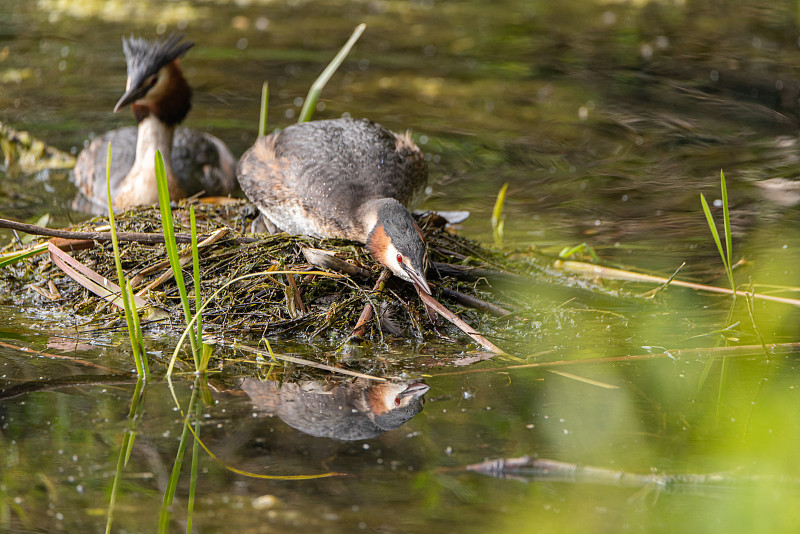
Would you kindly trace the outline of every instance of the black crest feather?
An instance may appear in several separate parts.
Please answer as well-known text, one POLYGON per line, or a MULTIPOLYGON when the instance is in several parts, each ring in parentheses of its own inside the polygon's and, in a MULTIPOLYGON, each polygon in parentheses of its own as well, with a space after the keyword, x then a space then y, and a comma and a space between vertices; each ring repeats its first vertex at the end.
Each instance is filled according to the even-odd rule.
POLYGON ((131 87, 137 87, 146 79, 155 74, 164 66, 174 60, 183 56, 191 48, 196 44, 192 41, 181 42, 185 36, 184 34, 170 34, 166 39, 150 41, 145 39, 132 36, 122 39, 124 53, 126 57, 128 75, 131 80, 131 87))

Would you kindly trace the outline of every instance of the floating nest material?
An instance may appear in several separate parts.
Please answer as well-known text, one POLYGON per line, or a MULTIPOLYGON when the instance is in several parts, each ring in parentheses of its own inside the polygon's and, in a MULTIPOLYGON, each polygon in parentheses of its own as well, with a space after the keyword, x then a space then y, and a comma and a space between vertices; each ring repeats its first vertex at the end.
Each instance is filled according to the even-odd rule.
POLYGON ((9 174, 17 169, 29 174, 44 169, 57 169, 72 168, 76 162, 74 157, 51 146, 31 136, 28 132, 16 130, 0 121, 0 150, 3 156, 3 164, 9 174))
MULTIPOLYGON (((301 236, 245 234, 257 212, 243 200, 218 205, 195 202, 198 235, 207 236, 222 228, 227 229, 215 242, 200 249, 201 294, 204 302, 226 283, 244 274, 266 271, 291 270, 295 275, 274 274, 247 278, 230 285, 212 300, 202 315, 204 330, 237 337, 288 336, 301 340, 340 340, 351 336, 366 305, 372 303, 376 317, 358 330, 360 337, 379 341, 394 338, 414 338, 422 342, 451 337, 469 339, 451 325, 433 320, 410 284, 391 277, 380 290, 375 286, 382 269, 358 243, 337 239, 320 240, 301 236), (308 251, 321 249, 335 256, 348 272, 327 276, 307 273, 321 268, 309 262, 308 251)), ((492 337, 506 329, 509 303, 491 282, 518 279, 503 257, 447 230, 443 219, 431 213, 418 219, 427 239, 432 266, 427 277, 434 282, 434 296, 483 334, 492 337)), ((119 310, 81 287, 55 266, 46 253, 22 261, 3 273, 4 283, 12 289, 32 289, 21 293, 30 305, 59 307, 75 319, 80 330, 125 326, 119 310)), ((164 244, 120 243, 122 266, 135 289, 153 308, 167 312, 154 325, 181 330, 185 324, 179 294, 169 267, 164 244)), ((111 242, 94 242, 86 249, 69 251, 74 258, 111 281, 117 281, 111 242)), ((161 234, 161 218, 157 207, 134 208, 117 217, 117 231, 161 234)), ((190 232, 187 204, 183 203, 172 209, 176 233, 190 232)), ((72 228, 77 231, 100 231, 106 220, 94 219, 72 228)), ((191 259, 187 261, 183 272, 189 292, 193 286, 191 259)))

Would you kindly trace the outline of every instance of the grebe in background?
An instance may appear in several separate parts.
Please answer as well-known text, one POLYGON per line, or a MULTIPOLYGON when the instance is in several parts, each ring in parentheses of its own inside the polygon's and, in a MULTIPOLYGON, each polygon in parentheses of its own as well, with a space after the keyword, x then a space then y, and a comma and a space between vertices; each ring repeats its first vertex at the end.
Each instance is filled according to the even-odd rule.
POLYGON ((139 38, 123 38, 123 48, 127 62, 127 89, 114 108, 115 112, 129 103, 139 127, 126 127, 110 131, 96 138, 79 155, 74 171, 74 181, 80 192, 73 202, 73 209, 93 213, 105 213, 107 209, 106 178, 106 158, 108 142, 112 145, 110 185, 114 210, 121 211, 137 205, 152 204, 158 201, 154 170, 154 157, 157 149, 162 153, 171 199, 175 200, 200 193, 213 196, 230 194, 236 191, 235 160, 226 145, 216 137, 204 132, 177 126, 186 116, 191 106, 191 90, 177 62, 195 44, 190 41, 181 42, 184 35, 171 35, 163 40, 149 41, 139 38))

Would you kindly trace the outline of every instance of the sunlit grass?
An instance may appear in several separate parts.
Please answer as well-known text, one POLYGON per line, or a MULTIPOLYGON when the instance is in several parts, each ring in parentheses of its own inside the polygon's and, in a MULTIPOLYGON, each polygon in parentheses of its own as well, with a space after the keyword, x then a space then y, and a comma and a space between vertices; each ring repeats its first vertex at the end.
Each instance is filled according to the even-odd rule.
POLYGON ((736 287, 733 274, 732 249, 732 237, 726 183, 724 172, 720 170, 722 203, 725 238, 725 248, 723 248, 719 234, 716 227, 714 219, 704 195, 701 193, 700 198, 703 210, 729 280, 734 300, 736 297, 736 287))
POLYGON ((508 185, 508 183, 504 183, 498 193, 493 210, 491 220, 495 245, 499 246, 502 245, 503 240, 504 218, 502 214, 508 185))
POLYGON ((109 142, 107 150, 107 156, 106 181, 108 210, 110 230, 112 235, 112 244, 116 269, 128 332, 133 352, 137 373, 141 376, 149 375, 149 368, 146 355, 143 336, 136 306, 132 291, 122 268, 120 253, 113 210, 110 180, 112 149, 109 142))
MULTIPOLYGON (((188 294, 184 279, 175 237, 171 210, 169 192, 164 164, 161 152, 157 151, 155 157, 155 173, 158 190, 159 205, 165 242, 165 246, 175 282, 179 292, 185 318, 187 325, 195 325, 195 334, 189 337, 196 371, 201 371, 201 350, 202 342, 200 337, 199 316, 193 319, 188 294)), ((193 249, 193 262, 196 264, 197 252, 193 249)), ((196 250, 196 234, 192 246, 196 250)), ((199 273, 199 268, 195 268, 195 272, 199 273)), ((195 283, 200 284, 197 278, 195 283)), ((199 293, 195 298, 199 298, 199 293)), ((196 313, 200 313, 198 308, 196 313)))
POLYGON ((269 86, 268 82, 264 82, 262 89, 260 112, 259 124, 258 137, 262 137, 266 134, 267 124, 268 107, 269 93, 269 86))

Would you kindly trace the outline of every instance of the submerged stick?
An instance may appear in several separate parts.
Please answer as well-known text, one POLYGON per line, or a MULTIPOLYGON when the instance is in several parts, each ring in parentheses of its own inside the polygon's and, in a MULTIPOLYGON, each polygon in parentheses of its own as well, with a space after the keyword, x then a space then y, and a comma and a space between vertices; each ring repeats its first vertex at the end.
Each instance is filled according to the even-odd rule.
POLYGON ((388 378, 379 377, 345 369, 331 366, 305 359, 283 354, 277 354, 238 343, 234 341, 233 343, 225 341, 223 338, 215 336, 208 337, 212 342, 221 346, 226 346, 233 349, 258 355, 269 359, 273 358, 295 364, 314 368, 340 374, 376 381, 386 382, 388 378))
MULTIPOLYGON (((732 289, 689 282, 674 279, 670 281, 666 278, 627 271, 580 262, 570 261, 556 261, 555 266, 564 270, 579 274, 592 275, 608 280, 618 280, 639 282, 664 284, 668 282, 670 285, 684 287, 700 291, 704 291, 730 295, 736 295, 732 289)), ((800 306, 800 300, 748 292, 752 298, 800 306)))
POLYGON ((526 456, 517 458, 501 458, 465 466, 466 470, 494 477, 515 479, 526 482, 536 480, 550 480, 568 482, 591 483, 603 485, 625 487, 651 487, 663 490, 672 489, 678 486, 694 486, 717 487, 721 485, 731 485, 747 479, 721 473, 695 474, 637 473, 591 466, 587 466, 547 459, 526 456))

